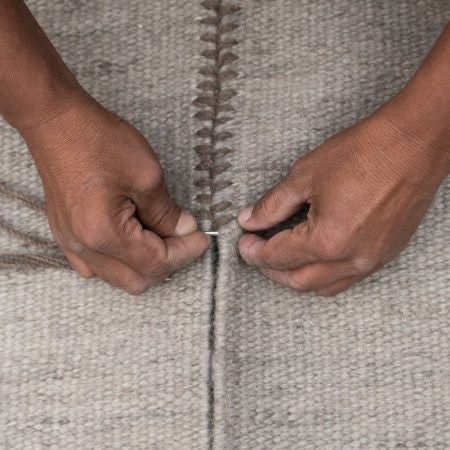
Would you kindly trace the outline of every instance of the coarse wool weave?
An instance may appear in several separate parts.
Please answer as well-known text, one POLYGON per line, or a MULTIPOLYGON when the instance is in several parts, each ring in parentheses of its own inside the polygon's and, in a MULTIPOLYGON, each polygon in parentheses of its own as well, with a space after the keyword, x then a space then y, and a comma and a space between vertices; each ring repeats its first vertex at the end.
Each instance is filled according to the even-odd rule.
MULTIPOLYGON (((131 296, 96 279, 85 280, 66 268, 24 267, 0 267, 0 449, 202 449, 208 446, 208 348, 210 297, 212 282, 210 255, 206 256, 141 296, 131 296)), ((192 168, 199 161, 192 149, 197 141, 194 98, 197 72, 202 62, 199 17, 203 9, 198 2, 106 0, 99 1, 33 0, 26 2, 64 59, 87 90, 105 106, 131 122, 150 140, 164 167, 171 192, 178 202, 193 210, 196 190, 192 168)), ((45 255, 58 256, 53 249, 28 240, 18 233, 51 240, 44 213, 22 201, 0 194, 1 210, 0 255, 45 255)), ((26 147, 17 132, 2 122, 0 126, 0 179, 3 189, 43 200, 42 186, 26 147)))
MULTIPOLYGON (((450 228, 449 183, 442 187, 426 217, 407 249, 391 263, 368 279, 334 298, 321 298, 311 294, 297 294, 268 280, 256 270, 240 261, 233 246, 241 232, 234 221, 221 228, 220 255, 216 295, 215 351, 214 355, 215 443, 217 448, 236 449, 369 449, 411 448, 450 449, 450 295, 449 246, 450 228)), ((307 153, 332 134, 364 118, 402 87, 412 75, 450 18, 449 1, 369 0, 283 0, 261 1, 242 1, 236 32, 239 74, 231 143, 237 150, 230 159, 233 184, 223 196, 239 208, 252 204, 282 176, 299 155, 307 153)))
POLYGON ((252 203, 286 173, 297 157, 315 148, 327 137, 367 116, 407 82, 450 17, 448 0, 156 0, 28 0, 29 6, 82 85, 105 106, 131 122, 149 139, 161 160, 171 192, 176 200, 196 213, 202 227, 219 230, 218 245, 195 263, 139 297, 130 296, 95 279, 85 280, 68 269, 59 250, 53 245, 45 217, 43 189, 25 145, 16 131, 1 121, 0 130, 0 448, 109 449, 307 449, 450 448, 450 390, 449 183, 444 184, 408 248, 384 269, 337 297, 326 299, 294 292, 274 284, 239 259, 235 246, 241 232, 234 219, 239 209, 252 203))

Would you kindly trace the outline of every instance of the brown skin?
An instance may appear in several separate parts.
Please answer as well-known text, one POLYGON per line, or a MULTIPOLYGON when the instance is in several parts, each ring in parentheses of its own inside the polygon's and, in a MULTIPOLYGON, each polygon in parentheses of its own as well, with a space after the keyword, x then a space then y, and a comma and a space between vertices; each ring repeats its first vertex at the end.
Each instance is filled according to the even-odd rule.
POLYGON ((316 291, 320 295, 328 296, 337 294, 376 271, 404 249, 424 216, 437 190, 449 172, 450 163, 450 23, 414 77, 402 91, 368 118, 356 125, 335 135, 307 155, 298 159, 289 174, 252 206, 241 211, 237 221, 247 231, 264 230, 289 218, 306 203, 310 204, 308 220, 289 230, 281 231, 267 241, 249 232, 239 240, 239 251, 246 262, 257 267, 269 278, 300 292, 316 291))
POLYGON ((109 283, 133 294, 142 293, 150 286, 164 279, 174 271, 198 258, 208 247, 211 239, 206 234, 196 231, 197 225, 193 216, 175 203, 171 198, 166 188, 162 169, 153 150, 142 134, 121 118, 106 110, 84 91, 67 68, 23 2, 19 0, 0 0, 0 114, 22 134, 35 161, 45 190, 49 223, 54 236, 64 251, 72 267, 85 277, 99 276, 109 283))
MULTIPOLYGON (((165 187, 162 170, 150 145, 136 129, 102 107, 83 90, 63 62, 21 0, 0 0, 0 112, 10 124, 18 129, 27 143, 42 178, 47 199, 50 227, 74 269, 86 278, 95 275, 132 293, 140 293, 178 268, 200 256, 210 243, 209 237, 196 231, 196 221, 172 201, 165 187)), ((437 189, 448 172, 449 161, 450 75, 450 27, 449 26, 411 82, 392 100, 365 121, 333 137, 295 164, 289 176, 257 202, 249 219, 249 210, 241 212, 239 222, 247 231, 264 229, 284 220, 306 202, 312 204, 308 220, 291 231, 284 231, 266 242, 252 234, 244 235, 239 244, 240 253, 248 263, 256 265, 271 278, 301 291, 315 290, 324 295, 337 293, 380 267, 403 249, 419 224, 437 189)))

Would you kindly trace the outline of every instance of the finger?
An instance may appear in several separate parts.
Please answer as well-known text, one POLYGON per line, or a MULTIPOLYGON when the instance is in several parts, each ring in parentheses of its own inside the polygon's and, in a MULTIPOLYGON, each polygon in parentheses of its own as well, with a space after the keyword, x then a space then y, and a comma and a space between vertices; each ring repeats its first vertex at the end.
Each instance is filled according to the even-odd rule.
POLYGON ((178 206, 171 197, 163 180, 155 188, 138 196, 133 199, 136 205, 136 215, 143 225, 154 232, 163 237, 172 236, 181 236, 189 234, 193 232, 197 229, 197 223, 192 214, 178 206))
POLYGON ((177 237, 171 237, 163 239, 167 250, 165 263, 170 271, 178 270, 180 268, 199 258, 209 246, 211 242, 211 237, 203 232, 195 232, 187 236, 177 237))
POLYGON ((297 269, 307 264, 314 263, 319 261, 314 248, 310 234, 308 222, 305 222, 291 229, 283 230, 267 240, 253 234, 246 234, 239 239, 238 246, 239 252, 244 260, 250 265, 254 265, 261 268, 267 268, 279 270, 290 270, 297 269))
POLYGON ((318 291, 336 283, 354 274, 350 264, 342 262, 343 263, 320 263, 308 265, 296 270, 286 271, 282 271, 270 269, 261 269, 261 272, 274 281, 284 285, 299 292, 303 292, 318 291))
POLYGON ((84 261, 75 254, 74 253, 67 250, 64 250, 65 255, 69 262, 71 267, 81 275, 82 277, 87 278, 92 278, 95 274, 84 261))
POLYGON ((131 294, 136 295, 143 293, 152 285, 162 280, 159 279, 148 277, 118 260, 98 252, 90 251, 84 254, 85 259, 95 272, 95 274, 109 284, 119 288, 131 294))
POLYGON ((354 284, 360 281, 367 276, 354 276, 346 278, 317 291, 317 294, 321 296, 328 297, 336 295, 344 291, 354 284))
POLYGON ((261 198, 254 205, 241 210, 238 216, 238 222, 241 227, 250 231, 263 230, 274 226, 286 220, 292 216, 307 202, 309 195, 305 179, 297 179, 292 176, 288 176, 282 180, 261 198))
POLYGON ((126 223, 121 233, 100 246, 93 249, 112 257, 124 263, 145 275, 153 277, 176 270, 198 258, 204 252, 211 242, 211 238, 203 232, 194 232, 186 236, 161 239, 158 235, 151 231, 144 229, 136 218, 132 217, 126 223))
POLYGON ((364 274, 354 275, 336 282, 323 289, 319 290, 317 293, 322 296, 333 296, 348 289, 350 286, 368 277, 374 273, 384 265, 380 263, 371 271, 364 274))

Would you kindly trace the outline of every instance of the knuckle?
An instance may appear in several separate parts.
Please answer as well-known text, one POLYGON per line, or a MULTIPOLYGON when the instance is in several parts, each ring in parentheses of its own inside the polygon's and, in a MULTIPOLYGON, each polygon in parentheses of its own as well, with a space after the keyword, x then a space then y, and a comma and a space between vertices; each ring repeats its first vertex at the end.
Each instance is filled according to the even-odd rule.
POLYGON ((318 240, 317 249, 319 258, 332 261, 342 259, 349 255, 352 251, 352 241, 347 228, 345 226, 332 223, 325 223, 316 228, 318 240))
POLYGON ((84 236, 82 241, 85 246, 93 250, 100 251, 106 251, 110 249, 114 244, 114 239, 108 234, 110 233, 105 233, 100 230, 94 229, 89 232, 84 236))
POLYGON ((164 175, 163 171, 161 167, 157 161, 152 160, 148 162, 145 171, 141 171, 137 180, 136 181, 139 190, 143 192, 150 192, 160 186, 164 183, 164 175))
POLYGON ((308 156, 304 156, 297 159, 297 160, 291 167, 285 179, 286 180, 292 181, 294 184, 299 178, 303 178, 308 172, 307 168, 308 169, 307 165, 309 160, 308 156))
POLYGON ((66 238, 63 242, 59 242, 62 246, 73 253, 78 255, 82 253, 84 249, 84 245, 76 239, 70 238, 66 238))
POLYGON ((311 289, 307 282, 299 277, 295 277, 295 278, 291 280, 291 285, 294 290, 298 292, 307 292, 311 291, 311 289))
POLYGON ((153 250, 151 254, 151 259, 148 261, 143 270, 146 275, 154 277, 161 276, 170 270, 170 265, 167 259, 167 252, 164 246, 159 246, 153 250))
POLYGON ((327 260, 336 260, 340 259, 345 256, 348 252, 348 248, 349 248, 347 240, 341 237, 337 236, 331 236, 323 242, 320 251, 323 257, 327 260))
POLYGON ((158 207, 153 209, 151 213, 152 215, 152 222, 153 226, 158 226, 162 224, 169 218, 175 217, 177 216, 176 212, 177 208, 175 204, 169 200, 161 203, 158 207))
POLYGON ((369 273, 375 269, 378 263, 376 257, 372 255, 359 255, 352 259, 352 264, 357 274, 362 274, 369 273))
POLYGON ((150 287, 150 283, 145 280, 141 279, 136 279, 127 283, 123 288, 126 292, 132 295, 140 295, 142 294, 150 287))
POLYGON ((87 214, 73 222, 73 234, 77 243, 82 246, 96 250, 103 250, 109 248, 114 241, 114 234, 112 224, 107 223, 96 215, 87 214))
POLYGON ((294 192, 300 189, 308 190, 308 187, 312 185, 313 180, 313 176, 310 165, 308 164, 308 160, 304 158, 300 158, 297 162, 293 167, 285 179, 283 184, 285 188, 285 193, 294 191, 294 192))
POLYGON ((313 281, 311 277, 311 273, 308 270, 308 268, 304 268, 298 272, 294 272, 290 277, 291 284, 296 291, 303 292, 310 292, 313 288, 313 281))
POLYGON ((73 236, 71 234, 67 226, 56 226, 53 222, 49 216, 49 223, 52 235, 56 243, 64 250, 70 251, 75 254, 81 253, 83 249, 83 245, 73 236))
POLYGON ((281 202, 285 201, 286 197, 295 196, 295 190, 294 188, 295 184, 295 178, 287 177, 280 181, 272 192, 271 201, 271 206, 276 209, 281 202))
POLYGON ((275 186, 271 191, 257 202, 254 209, 254 212, 259 213, 263 215, 269 215, 273 213, 281 203, 285 200, 287 196, 292 195, 285 181, 282 181, 275 186))
POLYGON ((153 250, 152 255, 152 259, 154 260, 156 267, 160 267, 166 262, 167 258, 167 250, 165 246, 163 245, 159 245, 153 250))
POLYGON ((165 278, 170 275, 171 271, 165 267, 159 266, 161 267, 155 266, 152 267, 145 271, 146 276, 148 276, 155 280, 160 280, 165 278))

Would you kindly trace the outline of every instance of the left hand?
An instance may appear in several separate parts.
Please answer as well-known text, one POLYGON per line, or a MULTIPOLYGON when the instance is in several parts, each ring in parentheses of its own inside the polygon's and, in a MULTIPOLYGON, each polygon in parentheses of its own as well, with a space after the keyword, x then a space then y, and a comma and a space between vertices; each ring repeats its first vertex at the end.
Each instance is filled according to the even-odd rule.
POLYGON ((239 240, 239 251, 246 262, 257 267, 271 279, 301 292, 314 291, 325 296, 337 294, 380 268, 403 250, 421 221, 438 188, 448 173, 448 140, 428 127, 422 127, 407 118, 407 113, 391 102, 364 121, 333 136, 309 154, 298 159, 288 175, 251 207, 241 210, 238 221, 243 229, 250 231, 267 229, 289 218, 307 202, 310 206, 307 220, 291 229, 284 230, 265 240, 254 234, 246 234, 239 240))

